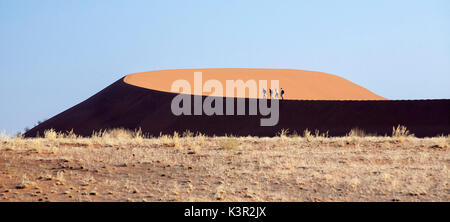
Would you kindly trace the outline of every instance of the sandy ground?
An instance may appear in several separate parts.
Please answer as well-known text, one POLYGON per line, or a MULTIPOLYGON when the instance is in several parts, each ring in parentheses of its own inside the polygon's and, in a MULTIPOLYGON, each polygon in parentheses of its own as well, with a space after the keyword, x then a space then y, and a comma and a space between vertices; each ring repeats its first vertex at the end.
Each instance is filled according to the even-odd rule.
MULTIPOLYGON (((384 100, 386 99, 358 85, 338 76, 321 72, 287 69, 259 69, 237 68, 218 68, 216 69, 189 69, 167 70, 144 72, 127 75, 124 80, 126 83, 141 87, 160 91, 171 92, 171 88, 172 84, 175 80, 182 79, 186 80, 190 83, 192 94, 209 96, 211 92, 194 93, 194 72, 202 72, 202 84, 211 79, 218 80, 223 85, 223 96, 225 96, 226 84, 226 80, 242 80, 245 82, 253 79, 258 86, 260 80, 267 80, 267 87, 261 87, 258 91, 261 95, 256 96, 251 96, 246 92, 245 98, 263 98, 262 95, 262 88, 268 89, 269 88, 278 88, 278 93, 282 87, 285 91, 285 99, 298 100, 384 100), (279 80, 279 87, 270 86, 271 80, 279 80)), ((267 97, 269 95, 267 90, 267 97)))
POLYGON ((20 138, 4 138, 0 140, 0 201, 7 201, 450 201, 449 173, 448 168, 450 164, 449 137, 419 139, 411 137, 345 137, 341 138, 305 137, 289 137, 283 136, 271 138, 242 137, 238 138, 192 136, 182 137, 165 136, 151 139, 119 137, 69 138, 56 138, 47 134, 47 138, 24 139, 20 138))

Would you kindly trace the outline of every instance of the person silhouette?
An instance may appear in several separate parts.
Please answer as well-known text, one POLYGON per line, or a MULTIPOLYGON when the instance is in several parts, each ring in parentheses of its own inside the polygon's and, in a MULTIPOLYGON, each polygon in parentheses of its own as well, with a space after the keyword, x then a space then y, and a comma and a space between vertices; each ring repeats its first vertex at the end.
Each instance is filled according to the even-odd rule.
POLYGON ((275 89, 275 98, 278 99, 279 93, 278 94, 278 89, 275 89))
POLYGON ((271 88, 269 89, 270 99, 272 99, 272 89, 271 88))
POLYGON ((267 92, 265 88, 263 88, 263 98, 266 98, 266 94, 267 92))
POLYGON ((280 94, 283 101, 284 99, 284 94, 285 92, 283 88, 281 88, 280 94))

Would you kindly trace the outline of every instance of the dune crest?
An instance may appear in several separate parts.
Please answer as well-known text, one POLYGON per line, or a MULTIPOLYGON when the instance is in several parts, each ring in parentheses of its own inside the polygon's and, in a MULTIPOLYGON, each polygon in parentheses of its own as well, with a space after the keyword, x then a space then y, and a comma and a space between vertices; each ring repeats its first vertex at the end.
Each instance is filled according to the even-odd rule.
MULTIPOLYGON (((227 80, 242 80, 245 82, 248 80, 254 80, 258 83, 259 80, 267 80, 270 89, 270 80, 279 80, 279 87, 285 89, 285 99, 294 100, 386 100, 386 98, 380 96, 368 90, 363 87, 335 75, 320 72, 288 69, 261 69, 239 68, 214 68, 212 69, 186 69, 164 70, 135 73, 127 75, 123 80, 128 84, 148 89, 166 92, 171 92, 171 85, 175 80, 182 79, 189 81, 192 87, 194 84, 194 72, 202 72, 203 79, 203 83, 210 79, 219 80, 224 87, 227 80)), ((253 98, 248 95, 246 91, 246 98, 253 98)), ((208 96, 204 91, 201 95, 208 96)))

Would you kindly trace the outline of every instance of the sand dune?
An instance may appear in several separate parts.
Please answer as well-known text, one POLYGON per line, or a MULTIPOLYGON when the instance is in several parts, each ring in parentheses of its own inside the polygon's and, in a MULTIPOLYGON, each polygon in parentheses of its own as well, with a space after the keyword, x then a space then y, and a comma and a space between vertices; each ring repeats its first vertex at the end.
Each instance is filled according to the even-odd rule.
MULTIPOLYGON (((450 100, 412 100, 406 101, 386 100, 348 81, 331 75, 309 72, 287 70, 280 80, 286 90, 290 100, 280 101, 279 123, 275 126, 265 127, 260 126, 261 115, 247 116, 208 116, 204 115, 176 116, 171 113, 171 101, 178 94, 166 92, 170 86, 170 80, 176 77, 192 77, 191 70, 177 74, 175 70, 142 73, 129 75, 117 81, 83 102, 55 116, 26 132, 25 136, 29 137, 42 136, 44 131, 52 128, 58 131, 67 131, 72 129, 75 133, 85 136, 90 136, 93 131, 120 127, 130 129, 142 128, 143 132, 147 134, 157 136, 161 133, 171 134, 175 131, 181 132, 188 130, 195 132, 201 132, 207 135, 219 135, 230 134, 242 136, 252 135, 257 136, 274 136, 282 129, 287 129, 301 133, 304 129, 327 131, 330 136, 342 136, 346 134, 353 128, 358 128, 372 134, 384 135, 392 133, 392 127, 400 124, 405 126, 418 137, 435 136, 441 134, 446 135, 450 133, 450 100), (316 75, 316 80, 310 80, 313 85, 330 87, 314 88, 307 92, 307 81, 300 83, 294 82, 308 75, 316 75), (346 86, 341 89, 333 89, 338 82, 346 86), (322 84, 317 79, 322 79, 330 84, 322 84), (289 78, 297 74, 302 77, 289 78), (304 87, 293 87, 298 84, 304 87), (328 94, 328 90, 334 94, 328 94)), ((246 78, 254 77, 259 72, 266 73, 271 70, 256 70, 246 78)), ((214 76, 213 70, 208 69, 205 76, 214 76)), ((234 70, 235 75, 243 69, 234 70)), ((247 98, 246 105, 252 100, 247 98)))
MULTIPOLYGON (((334 75, 320 72, 288 69, 254 69, 232 68, 224 69, 189 69, 167 70, 144 72, 127 75, 124 80, 126 83, 144 88, 161 91, 170 92, 172 82, 178 79, 184 79, 189 81, 192 86, 194 85, 193 77, 194 72, 202 72, 204 82, 209 79, 219 80, 224 87, 226 84, 226 80, 244 80, 242 81, 253 80, 259 83, 259 80, 267 80, 270 88, 270 80, 279 80, 279 87, 284 89, 286 93, 284 98, 292 100, 385 100, 385 98, 379 96, 368 90, 345 79, 334 75)), ((246 98, 256 98, 251 96, 246 92, 246 98)), ((206 96, 210 94, 204 92, 202 95, 206 96)))

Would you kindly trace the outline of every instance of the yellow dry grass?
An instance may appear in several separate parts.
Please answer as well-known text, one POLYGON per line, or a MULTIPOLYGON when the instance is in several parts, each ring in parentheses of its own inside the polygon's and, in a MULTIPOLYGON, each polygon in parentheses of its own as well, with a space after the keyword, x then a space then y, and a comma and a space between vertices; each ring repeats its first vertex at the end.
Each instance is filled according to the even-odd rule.
POLYGON ((406 129, 396 127, 392 137, 374 137, 355 130, 344 137, 328 137, 326 133, 304 131, 303 136, 289 135, 289 130, 284 130, 276 137, 207 137, 199 133, 185 132, 151 138, 144 136, 140 130, 132 131, 120 129, 97 132, 88 138, 78 137, 71 132, 61 133, 51 130, 44 133, 45 138, 31 138, 0 136, 0 201, 450 201, 449 191, 450 137, 417 138, 409 134, 406 129))

